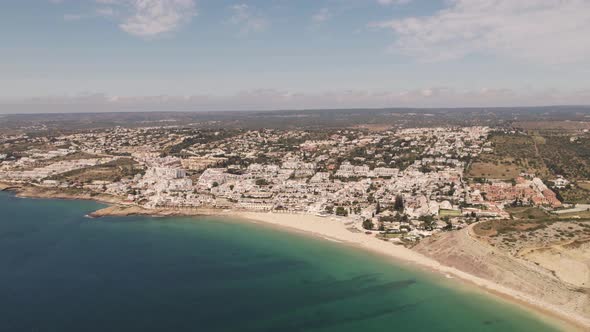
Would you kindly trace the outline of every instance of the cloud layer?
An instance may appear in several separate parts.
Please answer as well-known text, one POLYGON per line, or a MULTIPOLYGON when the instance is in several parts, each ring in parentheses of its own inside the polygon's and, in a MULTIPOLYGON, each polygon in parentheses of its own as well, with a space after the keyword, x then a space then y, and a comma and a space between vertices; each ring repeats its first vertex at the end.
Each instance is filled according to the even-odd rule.
POLYGON ((189 22, 196 13, 195 5, 193 0, 133 0, 130 4, 133 13, 125 19, 120 25, 121 29, 132 35, 148 38, 156 36, 176 30, 185 23, 189 22))
POLYGON ((462 91, 441 87, 407 91, 372 91, 354 90, 317 93, 303 93, 266 89, 246 91, 230 96, 197 95, 189 96, 167 96, 121 97, 98 94, 87 94, 75 96, 60 96, 0 101, 0 109, 2 113, 45 112, 97 112, 146 111, 199 111, 309 109, 413 107, 499 107, 522 106, 571 105, 590 105, 590 89, 564 93, 556 90, 541 90, 517 92, 509 89, 483 89, 462 91))
POLYGON ((229 22, 240 27, 240 32, 244 34, 261 31, 267 29, 268 23, 266 19, 258 13, 256 13, 248 4, 242 3, 240 4, 232 5, 230 8, 232 15, 229 22))
MULTIPOLYGON (((79 20, 99 17, 112 19, 118 21, 120 29, 134 36, 149 39, 173 32, 190 22, 193 17, 197 15, 195 0, 93 0, 97 7, 93 12, 88 12, 81 14, 65 14, 63 18, 67 21, 79 21, 79 20)), ((64 2, 63 0, 49 0, 56 4, 64 2)))
POLYGON ((486 55, 499 56, 546 64, 553 64, 587 62, 590 57, 590 45, 588 41, 590 29, 590 1, 584 0, 449 0, 450 6, 430 16, 422 17, 411 17, 374 23, 370 26, 391 29, 397 38, 392 50, 427 61, 438 61, 458 59, 470 55, 486 55))

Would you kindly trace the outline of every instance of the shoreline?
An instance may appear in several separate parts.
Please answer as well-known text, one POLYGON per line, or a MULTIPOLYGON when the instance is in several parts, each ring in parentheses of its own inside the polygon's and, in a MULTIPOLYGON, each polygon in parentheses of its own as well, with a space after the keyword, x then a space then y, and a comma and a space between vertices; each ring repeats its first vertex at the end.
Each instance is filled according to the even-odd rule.
POLYGON ((122 205, 123 201, 119 198, 108 194, 101 194, 93 195, 87 192, 78 189, 75 193, 68 193, 58 188, 35 186, 27 185, 11 184, 0 182, 0 192, 9 192, 20 198, 39 199, 50 199, 73 200, 81 200, 92 201, 104 204, 113 205, 122 205))
POLYGON ((5 191, 10 191, 12 189, 16 189, 20 187, 18 186, 17 186, 2 182, 0 182, 0 192, 5 191))
POLYGON ((494 296, 509 303, 518 305, 552 325, 567 330, 575 329, 581 331, 590 330, 590 319, 562 309, 555 305, 538 300, 533 297, 502 285, 491 280, 481 278, 455 268, 444 265, 434 259, 408 248, 383 241, 363 233, 351 233, 342 222, 333 217, 322 217, 305 214, 261 212, 209 209, 171 209, 167 208, 150 210, 135 206, 119 206, 115 205, 90 213, 91 217, 96 218, 112 216, 122 217, 127 216, 176 216, 195 217, 202 216, 225 217, 256 223, 298 233, 305 236, 310 236, 371 252, 385 258, 392 259, 401 264, 440 275, 449 279, 456 279, 471 287, 470 291, 480 291, 488 295, 494 296))
POLYGON ((245 212, 235 212, 232 216, 240 219, 244 219, 293 230, 310 235, 333 241, 377 254, 383 257, 392 259, 399 263, 413 267, 417 267, 430 273, 435 273, 447 278, 455 278, 477 290, 502 299, 513 304, 518 304, 528 311, 539 316, 539 318, 553 325, 557 325, 562 328, 575 328, 583 332, 590 328, 590 319, 562 309, 554 305, 540 301, 531 296, 501 285, 493 281, 481 278, 454 268, 442 264, 434 259, 407 248, 380 240, 362 233, 353 233, 347 230, 341 222, 325 218, 310 215, 296 214, 245 212), (316 227, 318 223, 322 223, 322 227, 316 227))
POLYGON ((49 188, 8 186, 0 182, 0 191, 7 191, 14 192, 17 197, 80 200, 90 200, 110 205, 88 214, 90 218, 137 216, 169 217, 180 216, 190 217, 209 216, 228 217, 273 226, 330 241, 368 251, 396 261, 402 264, 423 269, 450 279, 455 278, 477 290, 504 300, 513 304, 518 304, 548 323, 565 329, 565 324, 569 328, 575 328, 581 331, 590 330, 590 319, 572 312, 563 309, 555 305, 538 300, 532 296, 502 285, 496 282, 476 276, 452 267, 444 265, 436 260, 416 251, 375 238, 362 233, 354 233, 348 230, 345 225, 334 217, 322 217, 306 214, 257 212, 203 208, 169 208, 147 209, 134 205, 125 205, 114 196, 100 197, 81 194, 72 195, 49 188))

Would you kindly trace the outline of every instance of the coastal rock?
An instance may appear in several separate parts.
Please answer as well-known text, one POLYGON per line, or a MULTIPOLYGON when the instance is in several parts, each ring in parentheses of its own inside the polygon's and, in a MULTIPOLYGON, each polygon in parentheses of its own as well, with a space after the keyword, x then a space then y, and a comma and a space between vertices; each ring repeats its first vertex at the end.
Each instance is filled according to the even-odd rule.
POLYGON ((128 206, 114 205, 103 209, 98 210, 89 214, 90 217, 96 218, 110 216, 121 216, 142 215, 154 215, 161 211, 148 210, 137 206, 128 206))
POLYGON ((105 194, 97 194, 80 190, 69 189, 65 190, 56 188, 49 188, 34 186, 26 186, 20 187, 10 186, 5 189, 9 189, 15 192, 18 197, 33 198, 61 199, 84 200, 91 200, 103 203, 112 204, 117 204, 121 202, 121 198, 105 194))
POLYGON ((118 216, 122 217, 127 216, 158 216, 162 217, 181 216, 188 216, 221 215, 225 213, 221 210, 207 209, 202 209, 188 208, 184 209, 178 208, 167 208, 149 209, 134 205, 124 205, 116 204, 96 211, 89 214, 89 216, 95 218, 111 216, 118 216))

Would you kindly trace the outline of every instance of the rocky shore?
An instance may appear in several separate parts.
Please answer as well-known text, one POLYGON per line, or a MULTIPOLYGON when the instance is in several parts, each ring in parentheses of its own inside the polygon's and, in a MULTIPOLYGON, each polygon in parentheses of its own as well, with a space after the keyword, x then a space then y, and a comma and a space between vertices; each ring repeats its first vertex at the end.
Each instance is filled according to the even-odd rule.
POLYGON ((230 213, 225 213, 221 210, 209 209, 183 208, 176 208, 148 209, 134 205, 113 205, 93 212, 88 215, 91 217, 96 218, 112 216, 172 216, 215 216, 230 213))
POLYGON ((82 190, 76 189, 68 189, 52 188, 28 185, 19 185, 0 183, 0 191, 12 191, 17 197, 28 198, 64 199, 79 200, 90 200, 108 204, 119 204, 123 201, 122 198, 105 194, 97 194, 82 190))

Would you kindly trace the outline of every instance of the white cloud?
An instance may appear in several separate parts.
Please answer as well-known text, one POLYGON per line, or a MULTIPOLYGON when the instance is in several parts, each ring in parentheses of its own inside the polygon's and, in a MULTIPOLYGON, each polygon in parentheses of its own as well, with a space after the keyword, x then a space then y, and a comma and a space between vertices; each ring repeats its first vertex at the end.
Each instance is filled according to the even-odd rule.
POLYGON ((377 2, 378 4, 387 6, 388 5, 400 5, 409 3, 413 0, 377 0, 377 2))
POLYGON ((250 6, 242 3, 231 6, 230 9, 232 12, 229 22, 235 25, 240 26, 240 32, 246 34, 251 32, 255 32, 262 31, 266 29, 268 25, 267 21, 261 14, 254 12, 250 6))
POLYGON ((89 93, 69 96, 58 96, 13 100, 0 100, 0 108, 14 113, 33 112, 56 112, 151 111, 205 111, 228 110, 269 110, 292 109, 345 108, 427 107, 499 107, 565 105, 590 105, 590 90, 567 92, 552 89, 546 90, 517 90, 498 88, 484 88, 469 90, 460 90, 444 87, 431 87, 421 89, 402 91, 341 90, 315 93, 306 93, 268 89, 249 90, 233 95, 224 96, 208 95, 176 96, 163 95, 151 96, 113 96, 89 93))
POLYGON ((332 18, 332 14, 330 10, 327 8, 321 8, 317 13, 312 16, 312 21, 316 23, 320 23, 325 22, 331 19, 332 18))
POLYGON ((369 24, 373 27, 391 29, 397 38, 392 50, 427 61, 437 61, 457 59, 470 55, 494 55, 546 64, 573 63, 587 61, 590 57, 590 45, 588 41, 590 29, 590 1, 586 0, 449 0, 449 7, 430 16, 399 19, 369 24))
MULTIPOLYGON (((189 22, 197 14, 196 10, 196 6, 193 0, 134 0, 129 3, 131 8, 132 14, 124 19, 124 21, 120 24, 120 28, 129 34, 145 38, 151 38, 159 35, 177 30, 183 25, 189 22)), ((112 4, 121 3, 113 0, 112 4)), ((104 3, 105 0, 99 0, 104 3)))
POLYGON ((64 15, 64 20, 71 21, 100 17, 113 19, 119 21, 119 27, 124 31, 132 35, 148 39, 156 37, 160 35, 176 31, 184 25, 190 22, 193 17, 197 15, 196 6, 194 0, 94 0, 99 6, 93 13, 79 14, 70 14, 64 15))

